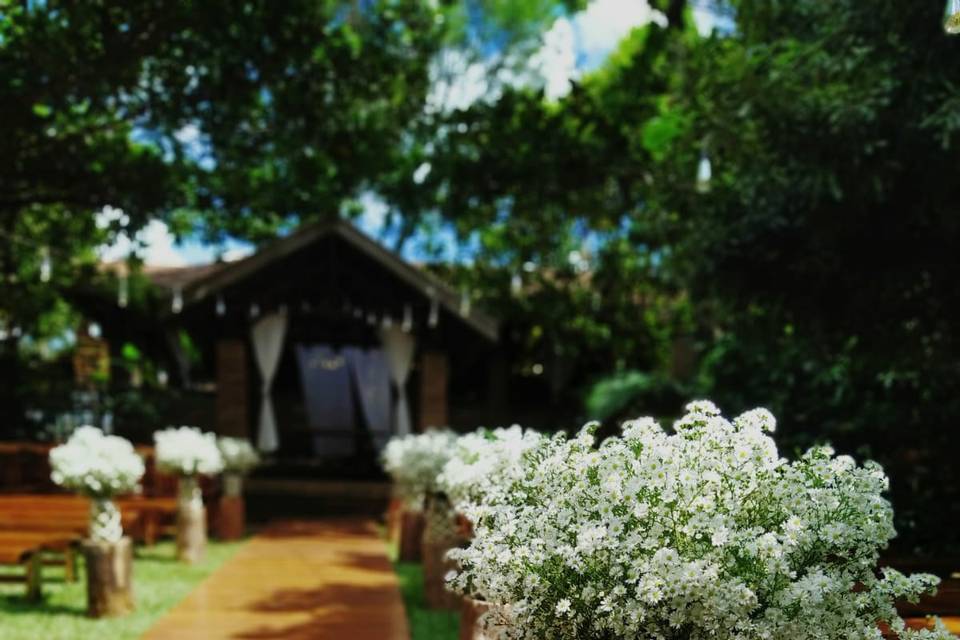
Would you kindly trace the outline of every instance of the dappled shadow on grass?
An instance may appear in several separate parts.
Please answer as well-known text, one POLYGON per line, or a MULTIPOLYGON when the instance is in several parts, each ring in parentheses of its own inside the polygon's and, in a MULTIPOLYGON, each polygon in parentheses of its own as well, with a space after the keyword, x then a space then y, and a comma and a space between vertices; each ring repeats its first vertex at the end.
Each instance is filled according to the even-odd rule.
MULTIPOLYGON (((82 567, 82 561, 78 567, 79 574, 74 582, 67 582, 61 567, 43 567, 43 595, 40 600, 32 601, 26 598, 25 586, 21 583, 4 583, 0 589, 0 619, 6 616, 47 614, 54 615, 68 615, 83 616, 85 612, 85 602, 65 604, 54 601, 57 594, 66 589, 76 591, 83 588, 85 578, 82 567)), ((2 568, 0 575, 7 576, 19 575, 18 571, 2 568)), ((2 624, 0 624, 0 638, 5 638, 2 624)))
MULTIPOLYGON (((117 618, 93 619, 86 616, 86 588, 83 561, 79 562, 77 581, 69 584, 62 581, 62 568, 44 567, 44 599, 36 603, 27 601, 23 584, 0 584, 0 640, 133 640, 140 637, 165 611, 184 598, 197 583, 208 575, 236 551, 239 545, 214 543, 208 551, 207 561, 195 566, 180 565, 173 560, 175 553, 172 543, 166 541, 153 548, 137 548, 134 569, 134 590, 136 609, 132 614, 117 618)), ((0 573, 17 573, 12 571, 0 571, 0 573)))
POLYGON ((60 604, 49 604, 45 598, 35 602, 28 601, 24 596, 7 596, 1 599, 2 607, 0 611, 0 616, 31 615, 39 614, 85 616, 85 608, 81 606, 68 606, 60 604))

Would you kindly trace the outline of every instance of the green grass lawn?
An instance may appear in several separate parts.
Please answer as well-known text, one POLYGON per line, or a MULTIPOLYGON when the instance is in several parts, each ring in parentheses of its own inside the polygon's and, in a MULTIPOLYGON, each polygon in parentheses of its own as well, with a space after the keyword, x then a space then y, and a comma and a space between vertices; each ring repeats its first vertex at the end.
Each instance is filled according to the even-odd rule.
POLYGON ((408 563, 396 563, 394 566, 399 579, 411 632, 411 640, 457 640, 459 632, 460 611, 439 611, 427 609, 424 602, 423 575, 422 567, 418 564, 408 563))
MULTIPOLYGON (((422 566, 416 563, 402 563, 397 561, 398 553, 397 547, 387 539, 387 550, 398 578, 410 628, 411 640, 458 640, 459 632, 460 612, 431 610, 426 607, 424 600, 424 580, 422 566)), ((385 528, 381 528, 381 534, 384 539, 388 538, 385 528)))
POLYGON ((5 640, 133 640, 140 637, 159 617, 182 599, 203 579, 234 554, 243 543, 210 543, 205 561, 195 566, 180 565, 174 558, 173 542, 164 542, 149 548, 137 547, 134 565, 134 594, 137 611, 123 618, 92 620, 85 616, 86 604, 85 577, 81 560, 78 580, 71 584, 64 584, 60 567, 44 567, 44 600, 34 605, 25 601, 23 585, 0 584, 0 638, 5 640))

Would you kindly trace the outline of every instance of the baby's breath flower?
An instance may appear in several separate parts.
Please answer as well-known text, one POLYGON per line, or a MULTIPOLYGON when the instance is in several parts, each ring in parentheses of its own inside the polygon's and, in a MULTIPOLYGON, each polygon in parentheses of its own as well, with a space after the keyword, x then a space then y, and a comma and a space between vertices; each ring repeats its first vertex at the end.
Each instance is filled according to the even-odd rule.
POLYGON ((184 426, 176 428, 173 427, 154 433, 157 466, 161 471, 179 475, 216 475, 224 469, 224 462, 214 434, 201 432, 199 428, 184 426))
POLYGON ((145 470, 143 460, 135 451, 131 443, 124 438, 106 435, 95 427, 84 426, 75 430, 67 443, 54 448, 50 451, 49 458, 52 470, 51 477, 54 483, 93 498, 110 498, 116 495, 136 491, 145 470))
MULTIPOLYGON (((498 479, 472 495, 476 534, 469 547, 450 552, 462 569, 448 581, 454 589, 505 607, 511 640, 671 639, 708 640, 793 640, 879 638, 878 621, 898 631, 903 629, 892 602, 929 591, 937 582, 932 576, 906 576, 889 570, 879 577, 873 572, 879 553, 894 535, 892 509, 883 495, 888 480, 875 462, 862 466, 826 447, 814 449, 792 463, 781 458, 770 435, 777 422, 768 411, 756 408, 728 422, 710 401, 691 403, 670 434, 649 417, 625 423, 622 438, 609 438, 595 448, 592 427, 571 439, 561 435, 528 442, 521 455, 486 462, 479 453, 445 469, 448 480, 482 477, 482 471, 495 470, 498 479)), ((951 636, 941 629, 921 633, 903 630, 900 638, 945 640, 951 636)), ((463 446, 476 453, 488 451, 479 442, 463 446)))

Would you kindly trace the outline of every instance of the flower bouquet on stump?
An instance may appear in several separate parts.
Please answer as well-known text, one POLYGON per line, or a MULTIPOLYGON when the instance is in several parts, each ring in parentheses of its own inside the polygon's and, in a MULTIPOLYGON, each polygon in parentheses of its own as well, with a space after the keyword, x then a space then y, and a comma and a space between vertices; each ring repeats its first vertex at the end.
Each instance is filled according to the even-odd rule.
POLYGON ((243 494, 243 480, 260 462, 260 457, 247 439, 220 437, 217 442, 224 464, 222 479, 222 491, 217 511, 215 525, 215 534, 222 540, 236 540, 242 538, 246 529, 245 506, 243 494))
MULTIPOLYGON (((525 453, 544 444, 546 436, 535 431, 522 429, 518 424, 507 428, 488 430, 483 429, 459 437, 452 455, 438 478, 439 488, 451 499, 457 515, 458 533, 461 541, 468 542, 473 539, 473 519, 482 517, 484 504, 498 502, 500 492, 508 488, 517 475, 524 473, 523 458, 525 453)), ((498 637, 493 623, 498 611, 485 601, 479 593, 464 594, 461 610, 460 640, 484 640, 498 637)), ((448 559, 449 567, 457 569, 456 563, 448 559)))
POLYGON ((403 509, 399 517, 400 531, 398 550, 398 559, 402 562, 417 562, 421 560, 422 546, 425 524, 423 509, 426 496, 436 491, 437 477, 451 454, 456 438, 455 434, 444 430, 431 430, 424 433, 392 438, 385 447, 382 460, 384 468, 392 478, 394 495, 402 499, 403 509))
POLYGON ((51 450, 49 456, 53 482, 89 498, 91 507, 88 538, 83 541, 82 547, 87 569, 87 610, 91 617, 119 616, 131 612, 134 608, 132 585, 132 543, 130 537, 124 537, 120 512, 113 500, 117 495, 136 491, 145 470, 142 458, 136 453, 131 443, 123 438, 105 435, 97 428, 85 426, 77 429, 67 443, 51 450))
POLYGON ((161 471, 179 476, 176 541, 177 559, 192 564, 200 561, 204 557, 207 540, 207 518, 198 479, 200 475, 217 475, 223 468, 223 460, 214 434, 201 432, 198 428, 184 426, 160 431, 154 434, 157 467, 161 471))
POLYGON ((496 610, 496 620, 506 625, 499 636, 519 640, 647 640, 828 640, 881 638, 880 623, 903 639, 948 640, 951 636, 939 621, 933 630, 907 631, 893 604, 899 598, 915 599, 935 588, 938 579, 928 575, 907 576, 888 568, 877 571, 878 554, 895 534, 891 506, 884 496, 889 481, 877 463, 858 465, 849 456, 835 456, 828 447, 814 448, 792 462, 781 458, 770 434, 776 425, 771 413, 756 409, 728 422, 710 402, 695 402, 669 432, 649 417, 625 423, 621 437, 609 438, 596 447, 591 424, 573 440, 559 435, 522 454, 522 470, 474 511, 475 536, 469 547, 451 552, 462 568, 450 583, 459 593, 482 595, 496 610))

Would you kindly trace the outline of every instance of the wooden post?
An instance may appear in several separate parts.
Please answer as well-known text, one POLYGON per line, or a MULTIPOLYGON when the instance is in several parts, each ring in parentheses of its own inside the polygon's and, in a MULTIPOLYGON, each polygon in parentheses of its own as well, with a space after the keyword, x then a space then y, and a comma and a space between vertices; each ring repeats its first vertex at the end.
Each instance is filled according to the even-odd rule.
POLYGON ((242 438, 249 438, 249 386, 247 346, 242 340, 220 340, 217 344, 217 372, 216 429, 218 434, 242 438))
POLYGON ((405 509, 401 515, 400 538, 398 553, 398 561, 403 562, 419 562, 421 558, 421 551, 424 527, 424 515, 422 511, 414 511, 405 509))
POLYGON ((87 566, 87 611, 89 616, 96 618, 120 616, 134 611, 132 584, 133 547, 131 538, 125 537, 115 543, 85 540, 82 546, 87 566))
POLYGON ((71 545, 66 547, 63 553, 64 557, 64 580, 68 583, 72 583, 76 581, 76 552, 73 546, 71 545))
POLYGON ((427 351, 422 355, 420 367, 420 400, 419 423, 420 432, 427 429, 445 427, 449 425, 447 389, 448 385, 448 361, 445 353, 433 351, 427 351))
POLYGON ((29 602, 38 602, 42 597, 42 560, 40 551, 34 551, 27 556, 23 561, 25 573, 26 591, 26 597, 29 602))
POLYGON ((159 511, 151 510, 144 512, 141 516, 141 522, 143 538, 143 543, 147 546, 152 546, 156 543, 159 533, 160 523, 159 525, 160 515, 159 511))

